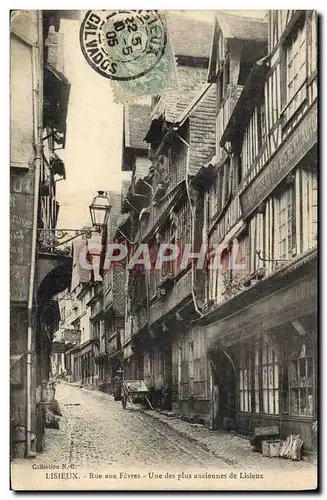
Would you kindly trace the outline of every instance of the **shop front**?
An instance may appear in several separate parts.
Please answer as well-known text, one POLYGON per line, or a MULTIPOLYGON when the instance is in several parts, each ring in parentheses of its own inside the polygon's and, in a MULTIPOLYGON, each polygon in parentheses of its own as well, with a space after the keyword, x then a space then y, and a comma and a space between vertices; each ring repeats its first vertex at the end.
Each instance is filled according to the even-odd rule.
POLYGON ((299 434, 304 442, 304 451, 309 454, 315 451, 316 441, 315 433, 317 413, 317 295, 316 251, 311 251, 248 290, 241 293, 228 303, 219 320, 206 326, 213 377, 212 401, 214 428, 231 428, 242 434, 252 434, 255 427, 278 425, 281 437, 285 437, 291 433, 299 434))
POLYGON ((95 363, 95 359, 98 353, 98 338, 94 338, 89 340, 80 346, 79 357, 80 361, 81 377, 81 384, 87 387, 95 388, 97 383, 97 368, 95 363))

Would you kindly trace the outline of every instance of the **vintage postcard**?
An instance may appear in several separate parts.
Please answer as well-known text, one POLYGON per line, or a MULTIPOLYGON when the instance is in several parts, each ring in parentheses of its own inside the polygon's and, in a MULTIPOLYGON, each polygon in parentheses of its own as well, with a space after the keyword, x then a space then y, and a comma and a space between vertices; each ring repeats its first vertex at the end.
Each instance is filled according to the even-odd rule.
POLYGON ((318 207, 317 85, 318 13, 313 10, 226 11, 102 10, 15 10, 10 12, 10 277, 10 434, 11 489, 16 490, 122 490, 153 491, 204 490, 313 490, 317 489, 318 417, 317 245, 318 207))

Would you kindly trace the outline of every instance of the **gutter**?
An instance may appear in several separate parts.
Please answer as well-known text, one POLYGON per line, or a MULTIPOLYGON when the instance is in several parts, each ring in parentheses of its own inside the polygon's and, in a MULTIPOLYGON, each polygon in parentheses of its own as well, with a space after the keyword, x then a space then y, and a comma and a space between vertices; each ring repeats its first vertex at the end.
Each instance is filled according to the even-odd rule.
POLYGON ((27 388, 26 403, 26 457, 31 458, 37 456, 32 449, 32 355, 33 333, 34 328, 33 321, 33 306, 36 266, 37 234, 38 211, 40 178, 43 159, 42 125, 43 119, 43 38, 42 11, 37 11, 38 35, 38 46, 32 46, 32 76, 33 98, 33 115, 34 135, 33 140, 36 153, 35 158, 35 174, 32 239, 31 257, 28 298, 28 314, 27 345, 26 384, 27 388))

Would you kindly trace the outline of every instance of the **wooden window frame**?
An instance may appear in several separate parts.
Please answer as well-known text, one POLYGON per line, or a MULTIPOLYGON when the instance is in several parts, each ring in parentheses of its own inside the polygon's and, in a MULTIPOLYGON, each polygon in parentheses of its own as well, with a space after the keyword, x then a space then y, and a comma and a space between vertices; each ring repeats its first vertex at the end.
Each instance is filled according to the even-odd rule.
POLYGON ((242 352, 239 366, 238 375, 238 392, 239 408, 239 412, 244 413, 251 413, 252 411, 252 360, 252 355, 251 351, 248 346, 242 346, 242 352), (247 383, 245 388, 245 374, 247 374, 247 383), (247 403, 245 406, 245 401, 247 403), (244 357, 247 355, 247 358, 244 357))
MULTIPOLYGON (((306 86, 308 75, 308 41, 306 36, 307 26, 307 17, 304 10, 302 13, 298 14, 295 22, 283 40, 282 45, 281 68, 281 88, 282 108, 281 112, 282 122, 283 129, 307 100, 308 94, 306 86), (299 32, 299 27, 302 28, 305 46, 304 49, 305 59, 301 68, 304 66, 304 76, 296 90, 290 96, 288 89, 289 85, 288 78, 288 67, 290 63, 288 60, 288 50, 291 45, 294 38, 298 39, 295 34, 299 32), (289 110, 294 100, 298 98, 302 91, 304 91, 302 96, 292 111, 289 110)), ((299 76, 300 72, 298 71, 296 75, 299 76)), ((293 58, 293 64, 294 62, 294 56, 293 58)))
POLYGON ((280 376, 282 361, 279 353, 276 355, 276 349, 263 338, 257 340, 254 346, 253 351, 253 412, 257 415, 264 415, 277 416, 281 413, 280 390, 280 376), (271 388, 269 380, 269 367, 272 366, 273 382, 271 388), (269 393, 273 390, 273 408, 270 407, 270 400, 269 393), (264 384, 264 369, 266 366, 266 384, 264 384), (271 351, 272 359, 269 359, 269 348, 271 351), (264 359, 264 347, 266 354, 266 359, 264 359), (267 407, 265 407, 265 401, 267 402, 267 407), (265 399, 264 394, 268 395, 265 399), (276 372, 276 366, 277 368, 277 375, 276 372))
POLYGON ((289 414, 291 417, 308 418, 312 419, 315 418, 315 360, 314 351, 308 353, 308 344, 304 340, 300 353, 296 356, 293 355, 289 357, 288 367, 289 379, 289 414), (301 413, 301 399, 300 394, 304 389, 305 393, 306 406, 308 402, 309 390, 311 388, 312 405, 311 414, 307 412, 305 413, 301 413), (305 361, 305 384, 300 384, 301 377, 300 376, 300 361, 305 361), (297 411, 293 410, 293 391, 297 391, 298 396, 297 411), (311 361, 311 385, 308 384, 308 362, 311 361), (295 363, 297 377, 294 380, 294 365, 295 363), (300 354, 304 348, 304 355, 300 354))
POLYGON ((297 253, 296 232, 296 197, 295 186, 292 180, 291 184, 283 185, 274 197, 274 219, 275 223, 274 234, 274 257, 276 260, 281 259, 291 260, 297 253), (280 234, 281 228, 285 226, 287 225, 285 238, 280 239, 280 234), (286 216, 286 220, 280 221, 281 214, 289 211, 291 212, 291 217, 288 213, 286 216), (290 199, 286 205, 281 207, 282 200, 288 195, 290 199), (281 243, 286 240, 286 252, 281 251, 281 243))
POLYGON ((278 362, 278 358, 272 346, 266 342, 262 343, 261 354, 261 367, 262 385, 261 389, 262 393, 262 414, 279 415, 280 411, 279 404, 279 371, 280 363, 278 362), (263 383, 264 379, 264 366, 267 370, 267 382, 265 387, 263 383), (272 388, 271 386, 269 378, 270 366, 272 369, 272 388), (264 348, 263 350, 264 343, 266 350, 266 360, 263 356, 264 348), (272 407, 271 406, 270 395, 271 391, 273 392, 272 407), (269 349, 273 358, 269 359, 269 349), (277 366, 277 375, 276 377, 275 369, 277 366), (268 406, 265 409, 265 400, 268 406), (277 392, 277 398, 275 397, 277 392), (265 399, 265 393, 267 397, 265 399))

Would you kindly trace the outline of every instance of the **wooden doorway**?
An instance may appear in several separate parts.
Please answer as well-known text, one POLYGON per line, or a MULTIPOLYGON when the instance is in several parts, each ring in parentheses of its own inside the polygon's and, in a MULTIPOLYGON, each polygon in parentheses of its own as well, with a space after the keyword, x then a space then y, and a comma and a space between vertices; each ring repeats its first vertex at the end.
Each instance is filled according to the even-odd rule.
POLYGON ((234 363, 230 355, 225 351, 217 351, 212 357, 213 396, 213 427, 217 429, 234 430, 236 425, 236 390, 237 386, 236 373, 234 363))

